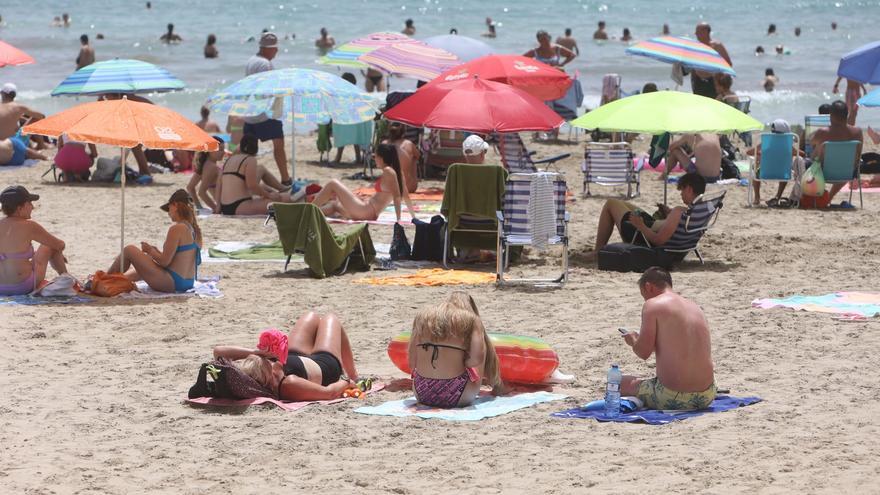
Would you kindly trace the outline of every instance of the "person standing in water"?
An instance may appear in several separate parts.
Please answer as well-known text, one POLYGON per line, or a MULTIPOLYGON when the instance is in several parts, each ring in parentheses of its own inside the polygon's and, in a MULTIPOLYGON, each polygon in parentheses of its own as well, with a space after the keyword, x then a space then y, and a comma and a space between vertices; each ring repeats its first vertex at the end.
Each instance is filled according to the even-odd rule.
POLYGON ((81 48, 76 59, 77 70, 83 67, 93 64, 95 61, 95 54, 94 49, 90 46, 88 37, 85 33, 80 36, 81 48))

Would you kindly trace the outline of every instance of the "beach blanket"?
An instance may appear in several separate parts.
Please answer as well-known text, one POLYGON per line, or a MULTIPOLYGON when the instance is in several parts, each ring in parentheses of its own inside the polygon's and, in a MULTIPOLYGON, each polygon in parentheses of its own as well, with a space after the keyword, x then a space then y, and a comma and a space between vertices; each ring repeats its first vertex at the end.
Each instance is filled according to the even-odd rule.
POLYGON ((722 412, 754 404, 763 400, 757 397, 747 397, 741 398, 730 396, 718 395, 708 409, 693 411, 676 411, 642 410, 629 413, 622 413, 617 417, 612 418, 606 417, 603 410, 586 410, 582 408, 575 408, 550 414, 554 417, 565 418, 594 419, 601 422, 612 422, 645 423, 651 425, 662 425, 710 413, 722 412))
POLYGON ((424 419, 441 419, 451 421, 476 421, 486 418, 498 416, 545 402, 566 399, 566 395, 541 391, 496 397, 487 392, 482 392, 472 405, 464 408, 443 409, 419 404, 414 397, 406 399, 386 402, 378 406, 368 406, 357 408, 354 412, 363 414, 402 417, 418 417, 424 419))
MULTIPOLYGON (((203 262, 285 262, 286 258, 280 241, 269 243, 262 243, 242 241, 227 241, 223 242, 219 242, 207 250, 203 250, 202 257, 203 262)), ((303 256, 300 254, 294 254, 291 259, 291 262, 303 262, 303 256)))
POLYGON ((41 161, 34 159, 27 159, 20 165, 0 165, 0 171, 4 171, 15 170, 32 167, 41 161))
POLYGON ((837 314, 835 319, 846 320, 863 320, 880 315, 880 293, 874 292, 837 292, 819 296, 804 296, 796 295, 778 299, 771 298, 757 299, 752 302, 753 307, 765 309, 780 307, 798 310, 837 314))
MULTIPOLYGON (((414 192, 409 194, 410 199, 413 201, 442 201, 444 192, 443 187, 431 187, 429 188, 419 188, 414 192)), ((376 192, 374 186, 365 186, 354 190, 355 194, 361 197, 366 198, 372 197, 376 192)))
MULTIPOLYGON (((872 187, 870 185, 870 180, 864 180, 863 178, 862 183, 862 189, 861 189, 863 193, 880 193, 880 186, 876 185, 872 187)), ((851 192, 851 188, 849 182, 841 189, 841 193, 848 194, 851 192)))
POLYGON ((223 295, 219 288, 220 276, 211 276, 209 277, 201 277, 195 281, 194 287, 185 293, 167 293, 156 291, 149 287, 146 282, 142 281, 136 282, 137 291, 130 292, 121 294, 117 297, 125 299, 153 299, 198 296, 202 298, 221 298, 223 295))
MULTIPOLYGON (((397 222, 393 204, 390 204, 381 212, 377 220, 364 221, 362 220, 352 220, 327 217, 328 223, 353 224, 364 224, 362 223, 377 225, 393 225, 397 222)), ((432 215, 440 212, 440 207, 439 203, 414 203, 413 207, 416 212, 427 215, 432 215)), ((401 204, 401 217, 400 224, 404 226, 412 226, 412 218, 405 205, 401 204)))
POLYGON ((366 277, 354 279, 353 282, 359 284, 405 286, 431 286, 454 285, 473 285, 493 283, 496 279, 496 274, 492 272, 481 272, 466 270, 448 270, 440 268, 422 269, 413 274, 382 277, 366 277))
POLYGON ((74 296, 50 296, 46 297, 27 295, 19 295, 17 296, 0 296, 0 305, 34 305, 57 304, 80 304, 94 302, 95 298, 80 295, 74 296))
MULTIPOLYGON (((235 399, 224 399, 209 397, 199 397, 191 399, 185 398, 185 402, 192 404, 205 405, 215 407, 226 407, 241 408, 248 407, 252 405, 271 404, 289 412, 294 412, 307 406, 314 404, 328 405, 350 400, 359 400, 352 398, 342 398, 320 401, 309 401, 293 402, 283 401, 267 397, 261 397, 249 399, 233 400, 235 399)), ((367 396, 385 388, 385 384, 380 382, 374 382, 370 391, 365 392, 367 396)))

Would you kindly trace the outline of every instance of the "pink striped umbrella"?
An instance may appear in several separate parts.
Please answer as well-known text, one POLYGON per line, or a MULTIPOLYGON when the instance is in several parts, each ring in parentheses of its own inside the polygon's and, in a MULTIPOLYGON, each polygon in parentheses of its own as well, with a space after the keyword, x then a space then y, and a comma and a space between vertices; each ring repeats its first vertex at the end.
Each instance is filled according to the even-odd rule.
POLYGON ((426 81, 430 81, 447 70, 460 64, 459 58, 448 51, 430 46, 421 42, 416 43, 396 44, 381 47, 358 57, 359 60, 379 70, 396 76, 413 78, 426 81))
POLYGON ((0 68, 9 65, 25 65, 34 63, 34 59, 29 55, 15 47, 0 40, 0 68))

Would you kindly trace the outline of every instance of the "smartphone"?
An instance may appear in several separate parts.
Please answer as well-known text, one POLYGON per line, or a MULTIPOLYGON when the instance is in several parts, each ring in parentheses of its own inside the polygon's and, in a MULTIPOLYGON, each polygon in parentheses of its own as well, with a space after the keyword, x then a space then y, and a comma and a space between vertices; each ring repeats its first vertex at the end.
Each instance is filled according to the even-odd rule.
POLYGON ((621 335, 625 335, 631 332, 625 328, 621 327, 619 327, 618 330, 621 334, 621 335))

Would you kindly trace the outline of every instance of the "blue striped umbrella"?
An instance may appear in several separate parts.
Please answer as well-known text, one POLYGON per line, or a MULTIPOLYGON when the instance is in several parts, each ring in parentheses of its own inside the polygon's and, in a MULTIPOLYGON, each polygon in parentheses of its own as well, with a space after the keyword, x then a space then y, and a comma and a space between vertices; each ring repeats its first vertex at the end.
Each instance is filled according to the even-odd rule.
POLYGON ((698 41, 682 37, 663 36, 643 41, 626 49, 626 54, 643 56, 669 63, 680 63, 686 68, 714 73, 726 73, 736 77, 735 72, 727 62, 716 50, 698 41))
POLYGON ((184 89, 185 84, 163 68, 150 63, 137 60, 117 59, 93 63, 78 70, 69 76, 52 91, 52 96, 66 95, 70 96, 89 95, 97 95, 111 93, 121 93, 130 94, 174 91, 184 89))

